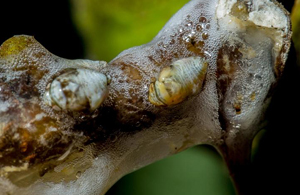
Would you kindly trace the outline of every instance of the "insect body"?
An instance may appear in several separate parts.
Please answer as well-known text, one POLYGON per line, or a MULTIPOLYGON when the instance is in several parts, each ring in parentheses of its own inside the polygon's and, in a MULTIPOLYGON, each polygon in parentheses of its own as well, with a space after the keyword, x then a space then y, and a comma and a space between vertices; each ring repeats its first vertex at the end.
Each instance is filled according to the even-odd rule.
POLYGON ((107 77, 103 74, 92 70, 86 69, 75 69, 61 75, 54 79, 44 97, 44 101, 51 106, 56 105, 64 110, 73 111, 77 111, 88 110, 92 111, 98 108, 108 95, 107 82, 107 77))
POLYGON ((150 84, 149 95, 149 101, 153 104, 157 106, 168 106, 177 104, 185 100, 188 96, 193 95, 200 91, 202 87, 205 77, 207 70, 207 62, 203 58, 197 57, 191 57, 187 58, 184 58, 176 61, 169 66, 162 69, 159 76, 158 80, 150 84))

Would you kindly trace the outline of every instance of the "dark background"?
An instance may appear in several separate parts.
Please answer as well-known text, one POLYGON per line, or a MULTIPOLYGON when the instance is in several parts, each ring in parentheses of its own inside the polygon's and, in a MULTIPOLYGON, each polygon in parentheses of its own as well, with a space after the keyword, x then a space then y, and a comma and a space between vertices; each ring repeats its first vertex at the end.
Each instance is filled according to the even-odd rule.
MULTIPOLYGON (((273 100, 267 114, 267 118, 269 123, 259 145, 259 149, 253 159, 253 165, 252 176, 249 180, 253 186, 253 194, 299 194, 300 189, 299 168, 300 164, 298 159, 300 139, 299 133, 300 111, 300 75, 299 68, 296 64, 296 54, 292 48, 284 74, 274 95, 273 100)), ((14 35, 25 34, 32 35, 46 48, 51 52, 59 56, 72 59, 84 57, 84 49, 82 40, 71 20, 70 5, 67 0, 47 1, 4 1, 2 0, 0 4, 0 44, 14 35)), ((294 0, 281 1, 287 10, 291 11, 294 0)), ((114 188, 108 193, 113 194, 114 188)))
POLYGON ((84 53, 82 41, 71 19, 70 4, 68 0, 19 0, 15 1, 5 0, 1 0, 0 7, 0 42, 2 43, 7 39, 15 35, 25 34, 34 36, 41 44, 51 52, 59 56, 63 56, 65 58, 83 58, 83 53, 84 53))

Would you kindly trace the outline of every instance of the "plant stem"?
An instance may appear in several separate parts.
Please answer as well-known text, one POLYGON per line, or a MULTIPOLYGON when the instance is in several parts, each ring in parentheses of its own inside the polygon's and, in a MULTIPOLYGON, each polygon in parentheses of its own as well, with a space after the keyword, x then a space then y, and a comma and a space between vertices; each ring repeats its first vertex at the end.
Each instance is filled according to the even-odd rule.
POLYGON ((236 194, 241 195, 248 195, 253 194, 253 184, 251 162, 251 142, 244 140, 241 142, 237 136, 234 141, 230 139, 230 142, 225 142, 225 143, 220 149, 222 155, 225 162, 227 166, 232 180, 234 184, 236 190, 236 194))

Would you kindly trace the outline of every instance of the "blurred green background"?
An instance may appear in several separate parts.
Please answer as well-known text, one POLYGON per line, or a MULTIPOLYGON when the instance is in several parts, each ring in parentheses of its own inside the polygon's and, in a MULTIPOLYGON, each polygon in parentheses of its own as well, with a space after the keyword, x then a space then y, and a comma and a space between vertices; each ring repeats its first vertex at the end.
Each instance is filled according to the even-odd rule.
MULTIPOLYGON (((23 34, 32 35, 51 52, 59 56, 72 59, 85 58, 110 61, 119 53, 125 49, 149 42, 159 31, 172 15, 178 11, 188 0, 70 0, 55 0, 47 1, 33 0, 23 1, 0 1, 1 9, 0 38, 1 43, 14 35, 23 34)), ((252 175, 250 179, 254 194, 294 194, 298 191, 299 180, 292 177, 300 175, 299 167, 300 163, 297 157, 299 152, 299 124, 300 96, 298 92, 300 87, 300 73, 299 68, 296 64, 296 52, 292 47, 285 71, 273 96, 272 102, 266 114, 268 125, 256 138, 253 145, 253 158, 252 175)), ((112 195, 190 195, 235 195, 234 190, 225 166, 221 158, 214 149, 208 146, 197 146, 148 166, 126 176, 116 183, 107 194, 112 195)), ((297 0, 298 6, 293 9, 292 19, 294 32, 293 37, 295 46, 300 52, 300 1, 297 0)), ((287 10, 291 11, 295 0, 280 0, 287 10)))
POLYGON ((298 64, 300 65, 299 57, 300 53, 300 20, 300 0, 295 0, 295 2, 292 11, 291 17, 292 23, 293 35, 293 39, 295 47, 297 52, 298 60, 298 64))
POLYGON ((115 57, 122 51, 131 47, 144 44, 152 40, 152 39, 170 18, 175 13, 190 0, 176 0, 176 2, 171 0, 106 0, 71 0, 72 4, 72 13, 75 23, 83 38, 87 57, 109 61, 115 57))
POLYGON ((111 188, 107 195, 194 195, 198 194, 209 195, 230 195, 234 194, 234 190, 230 180, 225 166, 222 162, 221 157, 211 148, 207 146, 200 147, 194 147, 178 154, 167 158, 145 167, 124 177, 111 188))

